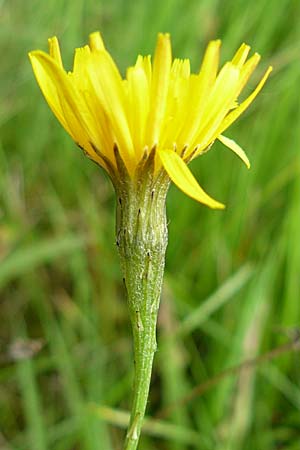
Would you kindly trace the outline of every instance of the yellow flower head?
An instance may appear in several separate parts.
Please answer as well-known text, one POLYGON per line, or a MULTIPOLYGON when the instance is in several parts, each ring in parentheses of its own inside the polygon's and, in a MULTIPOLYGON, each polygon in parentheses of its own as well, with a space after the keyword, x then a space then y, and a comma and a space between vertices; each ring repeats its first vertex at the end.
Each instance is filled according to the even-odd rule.
POLYGON ((165 170, 172 181, 187 195, 213 208, 223 208, 222 204, 212 199, 199 185, 187 166, 190 161, 207 150, 217 138, 234 152, 250 167, 249 161, 243 150, 233 141, 222 134, 242 113, 250 104, 262 88, 272 69, 268 69, 254 91, 240 105, 237 99, 261 58, 257 53, 247 60, 250 47, 243 43, 231 60, 218 71, 220 47, 220 40, 212 41, 208 44, 200 70, 195 74, 190 74, 190 60, 172 59, 170 35, 159 33, 153 63, 150 56, 138 56, 135 65, 127 69, 126 78, 122 79, 117 67, 103 43, 100 32, 90 34, 89 45, 75 49, 73 72, 66 72, 63 66, 57 37, 49 38, 49 54, 37 50, 29 54, 37 81, 51 109, 66 130, 77 144, 92 159, 107 170, 109 174, 118 173, 116 149, 130 177, 134 178, 142 160, 154 153, 154 177, 165 170))

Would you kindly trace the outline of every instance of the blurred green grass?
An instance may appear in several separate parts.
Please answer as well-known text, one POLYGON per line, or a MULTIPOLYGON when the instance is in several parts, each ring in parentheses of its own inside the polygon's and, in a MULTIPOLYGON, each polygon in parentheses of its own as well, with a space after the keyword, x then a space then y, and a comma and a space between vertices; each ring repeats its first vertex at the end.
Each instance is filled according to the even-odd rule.
MULTIPOLYGON (((249 110, 227 133, 245 148, 252 162, 251 171, 247 171, 233 155, 218 144, 207 154, 193 163, 192 169, 203 186, 214 196, 228 205, 224 212, 211 211, 197 204, 172 187, 168 196, 169 242, 164 290, 159 325, 159 350, 156 357, 148 414, 154 416, 162 408, 174 402, 194 387, 226 368, 271 349, 288 339, 281 331, 300 326, 300 119, 299 96, 300 64, 300 3, 296 0, 259 1, 222 0, 112 1, 39 1, 1 0, 0 5, 1 80, 0 85, 0 295, 1 299, 0 358, 0 449, 19 450, 109 450, 120 449, 127 417, 121 412, 129 409, 132 377, 131 337, 120 277, 119 261, 114 246, 114 194, 107 177, 81 154, 52 116, 37 87, 27 57, 27 51, 37 48, 46 49, 47 38, 55 33, 60 38, 65 61, 71 66, 73 48, 85 44, 89 32, 100 28, 109 49, 123 71, 133 62, 136 54, 153 52, 157 31, 171 31, 174 55, 190 57, 196 71, 208 39, 219 37, 223 40, 222 57, 224 62, 244 40, 263 56, 260 67, 246 90, 250 90, 270 62, 276 68, 263 91, 249 110), (43 347, 35 354, 35 345, 43 347)), ((141 444, 142 450, 213 450, 298 450, 300 438, 300 374, 299 355, 294 352, 222 381, 214 389, 178 408, 164 422, 147 423, 141 444)))

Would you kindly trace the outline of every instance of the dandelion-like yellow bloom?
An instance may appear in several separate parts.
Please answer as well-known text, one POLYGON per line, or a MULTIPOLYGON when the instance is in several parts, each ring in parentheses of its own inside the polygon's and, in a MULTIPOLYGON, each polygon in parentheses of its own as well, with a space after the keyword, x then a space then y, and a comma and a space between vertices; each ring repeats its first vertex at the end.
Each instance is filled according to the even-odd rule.
POLYGON ((244 112, 262 88, 272 69, 268 69, 254 91, 240 105, 237 99, 260 60, 260 56, 256 53, 247 60, 250 47, 243 43, 232 59, 219 70, 220 40, 211 41, 208 45, 199 73, 190 74, 190 60, 172 59, 170 34, 159 34, 153 64, 150 56, 139 56, 134 66, 127 69, 126 78, 122 79, 118 69, 103 43, 100 32, 90 34, 89 45, 75 50, 73 72, 66 72, 63 66, 57 37, 49 38, 49 54, 41 51, 34 51, 29 54, 37 81, 50 107, 65 129, 77 144, 92 159, 107 170, 109 174, 118 173, 118 165, 116 161, 116 148, 130 177, 134 178, 141 162, 155 151, 154 176, 165 170, 172 181, 189 196, 213 208, 223 208, 222 204, 211 198, 199 185, 187 166, 190 161, 207 150, 216 139, 220 141, 240 157, 249 168, 250 165, 247 156, 238 144, 222 134, 244 112))

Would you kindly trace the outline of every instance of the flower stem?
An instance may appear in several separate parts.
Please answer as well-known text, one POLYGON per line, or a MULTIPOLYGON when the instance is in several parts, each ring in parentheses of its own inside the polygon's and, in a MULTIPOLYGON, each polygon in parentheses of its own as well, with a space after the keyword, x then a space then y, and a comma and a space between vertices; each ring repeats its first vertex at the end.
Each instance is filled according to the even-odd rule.
POLYGON ((133 335, 134 355, 134 377, 133 400, 129 426, 127 432, 124 450, 133 450, 137 449, 148 398, 154 354, 156 350, 156 325, 163 277, 167 239, 167 230, 165 206, 165 198, 168 185, 164 182, 155 181, 149 176, 145 180, 135 181, 128 180, 122 185, 117 187, 118 202, 117 211, 117 243, 119 250, 123 275, 123 280, 126 291, 133 335))

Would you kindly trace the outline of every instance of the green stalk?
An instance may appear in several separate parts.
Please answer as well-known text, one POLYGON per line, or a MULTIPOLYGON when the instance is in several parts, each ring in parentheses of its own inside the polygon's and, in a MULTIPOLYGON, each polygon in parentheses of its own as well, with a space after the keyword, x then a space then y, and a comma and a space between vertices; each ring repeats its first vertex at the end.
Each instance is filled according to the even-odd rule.
POLYGON ((133 450, 137 449, 148 398, 154 354, 156 350, 156 326, 163 278, 167 240, 167 228, 165 202, 168 182, 164 177, 153 178, 151 168, 144 167, 144 170, 140 170, 138 179, 122 178, 122 182, 115 185, 118 198, 117 209, 117 243, 120 255, 124 286, 125 286, 133 335, 134 357, 134 376, 133 399, 129 426, 127 432, 124 450, 133 450))

